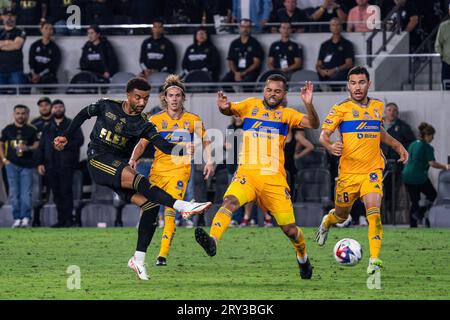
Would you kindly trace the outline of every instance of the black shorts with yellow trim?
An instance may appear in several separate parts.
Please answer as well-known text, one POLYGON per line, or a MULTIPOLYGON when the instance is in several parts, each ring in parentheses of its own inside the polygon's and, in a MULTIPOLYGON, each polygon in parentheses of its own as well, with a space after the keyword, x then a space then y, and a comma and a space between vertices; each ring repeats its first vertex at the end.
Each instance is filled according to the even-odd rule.
POLYGON ((128 164, 126 159, 123 159, 111 154, 107 153, 105 154, 97 155, 88 159, 88 164, 87 166, 90 174, 94 182, 99 185, 109 187, 120 196, 122 200, 126 201, 128 204, 131 200, 131 198, 137 191, 130 189, 125 189, 121 187, 121 175, 123 170, 128 164))

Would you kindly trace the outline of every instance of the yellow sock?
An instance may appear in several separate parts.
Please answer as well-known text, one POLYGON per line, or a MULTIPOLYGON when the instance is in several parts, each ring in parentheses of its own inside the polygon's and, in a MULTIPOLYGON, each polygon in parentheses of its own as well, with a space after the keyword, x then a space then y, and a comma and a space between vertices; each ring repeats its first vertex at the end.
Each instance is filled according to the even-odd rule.
POLYGON ((367 208, 366 214, 368 222, 368 235, 370 250, 370 259, 378 258, 382 240, 383 232, 381 222, 380 208, 375 207, 367 208))
POLYGON ((330 227, 336 225, 337 223, 341 223, 346 220, 335 215, 335 209, 331 209, 327 215, 324 221, 324 224, 325 228, 329 229, 330 227))
POLYGON ((210 235, 214 237, 216 240, 220 240, 223 234, 227 229, 231 221, 232 217, 232 212, 226 208, 224 207, 220 207, 213 220, 210 232, 210 235))
POLYGON ((301 228, 297 227, 298 232, 297 239, 295 240, 290 239, 290 240, 294 247, 296 251, 298 259, 302 263, 306 262, 306 245, 305 241, 304 234, 301 228))
POLYGON ((165 208, 164 215, 164 226, 160 249, 159 256, 163 257, 167 257, 168 256, 172 240, 174 236, 176 228, 175 221, 175 216, 176 212, 171 208, 165 208))

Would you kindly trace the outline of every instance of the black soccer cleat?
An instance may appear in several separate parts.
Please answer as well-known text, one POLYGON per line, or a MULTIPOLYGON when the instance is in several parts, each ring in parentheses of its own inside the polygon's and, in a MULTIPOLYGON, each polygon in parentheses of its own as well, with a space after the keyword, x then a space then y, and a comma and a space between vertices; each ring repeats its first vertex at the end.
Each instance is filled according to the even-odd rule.
POLYGON ((166 258, 164 257, 158 256, 156 262, 156 266, 167 266, 166 258))
POLYGON ((200 244, 207 254, 212 257, 216 255, 216 243, 215 239, 210 236, 201 228, 196 228, 195 231, 195 237, 196 241, 200 244))
POLYGON ((313 271, 313 268, 309 260, 309 258, 308 257, 306 262, 302 264, 297 260, 299 266, 300 272, 300 277, 303 279, 311 279, 313 271))

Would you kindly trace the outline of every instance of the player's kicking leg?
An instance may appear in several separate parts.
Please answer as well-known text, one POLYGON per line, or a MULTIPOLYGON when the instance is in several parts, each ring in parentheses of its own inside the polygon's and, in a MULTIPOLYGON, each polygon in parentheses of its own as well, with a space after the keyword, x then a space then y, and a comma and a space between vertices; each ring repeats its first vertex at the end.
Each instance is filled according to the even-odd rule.
POLYGON ((306 245, 303 231, 294 222, 289 224, 279 226, 282 230, 290 240, 294 247, 296 251, 296 258, 300 271, 300 277, 303 279, 311 279, 313 271, 313 268, 307 255, 306 250, 306 245))
POLYGON ((366 215, 368 222, 368 235, 370 251, 370 257, 367 270, 367 274, 373 274, 378 271, 383 267, 383 263, 379 256, 383 234, 380 211, 382 196, 380 193, 372 192, 367 194, 362 197, 366 210, 366 215))
POLYGON ((351 206, 347 207, 342 207, 336 206, 335 208, 330 210, 328 214, 323 217, 320 225, 316 233, 316 241, 320 246, 324 245, 327 239, 330 228, 338 223, 342 223, 346 221, 349 216, 351 210, 351 206))
POLYGON ((218 211, 214 217, 211 227, 210 234, 201 228, 196 228, 195 233, 195 239, 210 257, 216 255, 217 247, 217 243, 227 229, 231 221, 232 215, 241 206, 238 199, 234 196, 230 195, 225 196, 222 204, 218 211))

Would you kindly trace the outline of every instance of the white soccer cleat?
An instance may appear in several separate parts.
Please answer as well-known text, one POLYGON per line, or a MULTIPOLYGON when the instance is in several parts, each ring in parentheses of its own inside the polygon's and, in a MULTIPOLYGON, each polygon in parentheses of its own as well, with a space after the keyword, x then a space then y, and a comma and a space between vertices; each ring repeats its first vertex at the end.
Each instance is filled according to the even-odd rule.
POLYGON ((212 206, 212 202, 199 203, 191 201, 185 208, 181 213, 182 217, 187 220, 190 216, 203 213, 206 210, 212 206))
POLYGON ((374 258, 376 259, 370 259, 369 262, 367 270, 367 274, 369 274, 370 275, 380 271, 383 267, 383 261, 378 258, 374 258))
POLYGON ((23 218, 20 226, 25 228, 30 227, 30 219, 28 218, 23 218))
POLYGON ((322 219, 321 223, 317 231, 316 236, 316 242, 317 242, 319 246, 323 246, 325 243, 327 239, 329 230, 324 227, 324 222, 327 216, 326 214, 322 219))
POLYGON ((20 219, 16 219, 15 221, 14 219, 14 222, 12 226, 12 228, 16 228, 20 227, 21 223, 21 220, 20 219))
POLYGON ((349 227, 352 223, 352 218, 350 214, 347 219, 341 223, 337 223, 336 226, 336 227, 343 228, 349 227))
POLYGON ((365 216, 360 216, 359 219, 359 225, 362 226, 368 226, 368 224, 365 216))
POLYGON ((128 263, 128 267, 132 269, 135 272, 139 279, 144 280, 149 280, 149 278, 146 271, 145 265, 143 262, 142 264, 137 262, 136 261, 134 256, 133 256, 129 259, 128 263))

